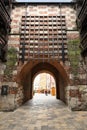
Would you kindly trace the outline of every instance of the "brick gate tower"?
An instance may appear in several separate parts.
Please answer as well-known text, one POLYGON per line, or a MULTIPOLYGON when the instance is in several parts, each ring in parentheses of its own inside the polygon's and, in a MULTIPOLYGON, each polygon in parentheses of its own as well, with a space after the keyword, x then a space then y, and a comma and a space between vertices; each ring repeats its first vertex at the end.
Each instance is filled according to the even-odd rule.
MULTIPOLYGON (((49 3, 51 4, 45 3, 44 4, 38 3, 21 3, 15 2, 17 3, 13 3, 13 8, 11 16, 12 20, 11 27, 11 32, 9 37, 8 48, 8 61, 6 67, 8 67, 9 71, 6 75, 6 70, 4 70, 3 75, 3 82, 0 84, 7 84, 9 87, 9 91, 7 97, 7 101, 8 101, 7 105, 8 109, 12 109, 16 108, 33 97, 32 94, 33 88, 32 86, 35 75, 41 72, 42 71, 46 72, 47 71, 53 75, 55 79, 56 85, 56 98, 61 100, 67 104, 71 109, 84 109, 82 102, 83 99, 81 93, 82 88, 85 87, 86 82, 85 80, 85 76, 82 72, 79 77, 78 79, 76 73, 77 73, 77 69, 73 71, 72 67, 77 68, 75 66, 77 66, 77 62, 73 62, 73 61, 72 57, 79 59, 81 58, 78 55, 78 51, 77 51, 78 47, 77 43, 79 40, 79 34, 76 28, 76 17, 75 4, 73 3, 49 3), (11 55, 13 59, 13 62, 9 63, 8 63, 11 59, 11 55), (75 72, 75 76, 76 78, 74 80, 74 72, 75 72), (84 81, 84 84, 78 81, 84 81), (83 79, 81 79, 81 75, 83 75, 83 79), (11 101, 10 102, 9 97, 11 97, 11 101), (73 53, 76 54, 73 57, 73 53), (74 51, 77 52, 77 53, 74 53, 74 51), (74 46, 74 50, 73 50, 73 46, 74 46), (11 71, 12 68, 12 73, 11 71)), ((80 65, 78 68, 78 73, 80 69, 80 65)), ((80 64, 81 63, 77 60, 78 64, 80 64)))

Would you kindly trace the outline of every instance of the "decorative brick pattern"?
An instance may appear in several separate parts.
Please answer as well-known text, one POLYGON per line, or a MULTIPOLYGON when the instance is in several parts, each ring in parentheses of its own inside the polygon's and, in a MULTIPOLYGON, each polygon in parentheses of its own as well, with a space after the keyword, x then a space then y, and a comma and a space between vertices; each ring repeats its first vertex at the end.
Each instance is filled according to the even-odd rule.
MULTIPOLYGON (((42 16, 40 15, 44 16, 42 15, 48 16, 52 16, 61 14, 60 13, 60 11, 59 6, 48 6, 44 5, 43 7, 43 5, 39 6, 40 5, 36 6, 35 6, 31 5, 33 6, 28 6, 27 11, 28 12, 30 13, 27 15, 35 16, 33 15, 42 16)), ((11 19, 12 17, 11 29, 12 27, 11 33, 19 33, 20 28, 21 20, 22 15, 25 14, 26 8, 22 6, 22 10, 21 7, 15 7, 12 12, 11 19), (16 13, 19 12, 18 14, 16 13)), ((61 11, 63 16, 64 15, 66 17, 66 21, 67 29, 72 29, 76 27, 76 23, 75 25, 76 19, 76 11, 70 6, 71 7, 67 6, 62 6, 61 11)))
MULTIPOLYGON (((0 77, 1 81, 0 85, 1 86, 4 84, 8 84, 9 86, 9 93, 6 98, 2 97, 1 96, 0 105, 0 109, 3 110, 7 109, 8 110, 14 109, 21 105, 23 102, 24 101, 23 88, 22 86, 15 83, 16 75, 20 72, 22 67, 23 67, 23 64, 19 59, 21 56, 19 58, 20 49, 21 48, 20 41, 20 36, 22 16, 24 16, 26 11, 26 10, 25 6, 17 6, 12 10, 11 17, 12 20, 11 25, 11 35, 9 36, 8 47, 12 47, 12 46, 16 48, 18 52, 17 53, 17 57, 18 59, 16 65, 16 69, 13 71, 13 75, 12 80, 11 82, 4 82, 3 79, 4 72, 5 66, 2 64, 0 64, 0 77), (6 102, 7 100, 7 104, 6 102)), ((78 32, 74 31, 72 31, 76 29, 76 12, 73 7, 65 5, 62 5, 61 10, 60 9, 59 6, 49 5, 51 6, 45 5, 40 5, 36 6, 30 5, 27 8, 27 15, 30 16, 48 16, 50 17, 55 16, 59 16, 61 11, 62 16, 64 16, 65 20, 65 24, 66 24, 65 28, 66 34, 67 32, 67 41, 71 39, 74 39, 79 37, 79 36, 78 32), (66 31, 67 30, 73 30, 71 31, 66 31)), ((83 89, 86 86, 76 86, 78 87, 72 86, 67 86, 67 87, 63 89, 66 89, 65 93, 66 95, 66 101, 68 105, 71 109, 81 110, 85 110, 86 109, 87 101, 87 91, 85 88, 85 93, 83 89)), ((68 75, 70 76, 72 74, 69 74, 69 61, 66 61, 65 64, 65 66, 63 66, 66 70, 68 75)), ((29 46, 30 45, 26 46, 26 52, 28 53, 29 46)), ((29 95, 28 91, 25 91, 26 95, 27 98, 29 95)), ((24 63, 25 64, 28 62, 26 61, 24 63)), ((1 91, 1 87, 0 86, 0 91, 1 91)), ((44 129, 45 129, 45 127, 41 128, 44 129)), ((37 24, 39 24, 38 22, 37 20, 37 24)), ((46 48, 47 50, 47 46, 45 46, 46 48)), ((32 33, 34 33, 33 30, 32 33)), ((64 47, 67 48, 67 47, 68 46, 64 47)), ((29 39, 29 34, 28 37, 29 39)), ((67 49, 66 52, 67 54, 67 49)), ((27 59, 27 54, 26 57, 27 59)), ((60 65, 62 62, 61 60, 61 62, 60 65)), ((46 33, 48 33, 47 31, 46 33)), ((71 77, 73 77, 72 75, 71 77)), ((81 75, 80 76, 81 78, 81 75)))

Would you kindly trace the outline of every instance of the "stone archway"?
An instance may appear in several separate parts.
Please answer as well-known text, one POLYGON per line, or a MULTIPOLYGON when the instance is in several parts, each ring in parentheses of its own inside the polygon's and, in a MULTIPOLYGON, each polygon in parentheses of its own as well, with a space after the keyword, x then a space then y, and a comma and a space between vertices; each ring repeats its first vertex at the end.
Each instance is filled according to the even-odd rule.
POLYGON ((56 61, 44 62, 38 61, 32 62, 34 61, 31 61, 29 62, 23 66, 20 72, 17 77, 17 82, 23 86, 23 92, 24 98, 24 102, 29 101, 27 100, 32 99, 33 95, 32 97, 33 85, 33 80, 34 76, 38 73, 40 73, 40 71, 48 71, 54 75, 56 83, 56 98, 62 100, 64 102, 66 102, 65 93, 65 88, 67 85, 69 81, 67 74, 63 66, 64 65, 62 65, 56 61))

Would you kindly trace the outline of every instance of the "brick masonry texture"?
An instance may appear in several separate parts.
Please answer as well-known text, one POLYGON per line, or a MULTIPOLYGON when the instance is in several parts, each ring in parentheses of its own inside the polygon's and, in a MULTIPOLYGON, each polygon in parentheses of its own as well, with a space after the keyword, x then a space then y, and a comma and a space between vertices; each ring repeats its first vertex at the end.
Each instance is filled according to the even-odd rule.
MULTIPOLYGON (((1 110, 8 109, 6 110, 14 109, 22 104, 23 100, 23 87, 14 82, 16 81, 12 79, 12 81, 8 82, 4 82, 3 79, 5 65, 1 64, 0 67, 0 78, 2 82, 0 83, 0 87, 1 86, 4 84, 8 84, 10 89, 9 88, 9 92, 7 96, 8 97, 1 97, 0 100, 0 108, 1 110)), ((86 109, 87 101, 87 90, 85 86, 86 85, 78 86, 67 86, 66 89, 66 99, 67 103, 70 108, 71 109, 75 110, 76 109, 81 110, 86 109)), ((12 11, 11 16, 12 21, 11 24, 11 34, 14 34, 9 36, 8 47, 15 47, 17 50, 17 54, 19 54, 20 40, 20 34, 21 20, 23 15, 25 15, 26 10, 25 6, 16 7, 16 5, 12 11), (15 34, 17 35, 14 35, 15 34)), ((60 15, 60 10, 58 6, 50 5, 52 6, 44 5, 40 5, 36 6, 30 5, 27 8, 27 15, 34 16, 56 16, 60 15)), ((64 5, 64 7, 62 4, 61 12, 63 16, 64 14, 66 21, 66 30, 72 30, 76 29, 76 12, 72 6, 68 6, 64 5)), ((78 38, 79 36, 78 32, 74 31, 67 31, 67 40, 78 38)), ((16 69, 18 70, 14 70, 13 75, 13 77, 15 77, 17 73, 21 70, 22 66, 22 65, 16 67, 18 68, 16 69)), ((67 65, 66 68, 70 68, 69 67, 69 65, 67 65)), ((18 64, 18 62, 21 63, 18 61, 17 60, 17 66, 18 64)), ((66 69, 68 70, 70 69, 66 69)), ((0 88, 1 91, 1 87, 0 88)), ((67 72, 68 74, 68 71, 67 72)))
MULTIPOLYGON (((36 15, 37 16, 44 16, 42 15, 47 16, 51 16, 60 15, 60 10, 58 6, 48 6, 44 5, 46 6, 40 5, 42 6, 28 6, 27 10, 27 14, 32 16, 36 15)), ((25 15, 26 8, 22 6, 23 7, 15 7, 12 12, 11 16, 12 20, 11 27, 11 33, 19 33, 20 30, 21 20, 22 15, 25 15), (18 15, 17 13, 18 11, 18 15)), ((67 29, 72 29, 72 30, 76 28, 76 11, 70 6, 62 6, 61 10, 62 16, 63 14, 66 18, 66 21, 67 29)))

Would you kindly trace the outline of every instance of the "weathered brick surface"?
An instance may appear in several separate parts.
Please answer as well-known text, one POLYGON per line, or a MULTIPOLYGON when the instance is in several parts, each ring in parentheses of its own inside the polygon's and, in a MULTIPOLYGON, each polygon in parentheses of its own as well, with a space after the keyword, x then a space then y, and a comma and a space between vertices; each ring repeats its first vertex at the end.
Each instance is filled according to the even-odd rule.
MULTIPOLYGON (((28 92, 29 91, 22 92, 24 91, 22 86, 15 83, 16 75, 20 72, 22 67, 23 67, 21 62, 20 62, 18 58, 17 63, 17 67, 13 72, 13 76, 11 80, 13 81, 9 82, 4 82, 5 79, 3 78, 5 66, 6 65, 0 64, 0 81, 4 81, 2 82, 0 82, 0 92, 1 90, 1 86, 4 84, 8 84, 9 86, 9 93, 6 99, 2 97, 1 96, 0 104, 1 108, 0 109, 13 109, 18 106, 21 105, 24 99, 24 92, 27 99, 30 96, 28 92), (7 100, 7 104, 6 102, 7 100)), ((20 31, 21 21, 22 15, 26 15, 25 14, 26 9, 25 6, 19 6, 21 7, 16 7, 12 10, 11 17, 12 20, 11 25, 11 34, 15 34, 14 33, 17 35, 11 35, 9 36, 8 47, 14 46, 18 51, 18 55, 19 54, 20 42, 20 31)), ((66 101, 68 105, 71 109, 74 108, 75 108, 79 109, 79 105, 80 105, 82 109, 86 107, 87 103, 87 91, 85 87, 84 85, 79 87, 77 86, 68 86, 65 88, 63 89, 66 89, 66 101), (85 92, 84 89, 84 87, 85 88, 85 92)), ((27 7, 27 11, 28 15, 33 16, 51 16, 60 15, 60 11, 59 6, 55 5, 57 6, 51 5, 52 6, 44 5, 40 5, 36 6, 30 5, 27 7)), ((76 29, 76 11, 71 6, 63 5, 62 4, 61 12, 63 16, 64 14, 66 21, 66 30, 72 30, 76 29)), ((67 31, 67 40, 74 39, 79 37, 79 33, 75 31, 67 31)), ((70 72, 70 68, 69 63, 67 65, 67 62, 65 66, 63 66, 66 70, 70 78, 71 75, 71 81, 70 85, 74 85, 73 82, 71 74, 68 72, 70 72)), ((85 79, 86 76, 81 74, 80 77, 85 79)))
POLYGON ((78 39, 79 37, 79 32, 77 31, 67 31, 67 36, 68 40, 78 39))
MULTIPOLYGON (((59 6, 52 6, 43 5, 39 6, 28 6, 27 11, 28 12, 30 13, 28 14, 33 16, 35 15, 42 16, 40 15, 44 16, 42 15, 46 16, 46 15, 50 16, 55 15, 59 15, 60 13, 60 11, 59 6)), ((11 24, 12 30, 11 29, 12 33, 17 32, 15 33, 19 33, 21 21, 21 17, 25 12, 26 11, 24 6, 20 7, 16 7, 13 9, 11 17, 12 17, 12 22, 11 24), (19 12, 19 14, 16 13, 19 12), (21 9, 22 7, 22 11, 21 9)), ((67 29, 72 29, 76 27, 76 22, 75 24, 76 20, 76 11, 72 8, 68 6, 62 6, 61 11, 63 16, 64 15, 66 18, 67 29)))
POLYGON ((79 94, 79 90, 70 90, 69 92, 69 96, 72 97, 77 97, 79 94))

